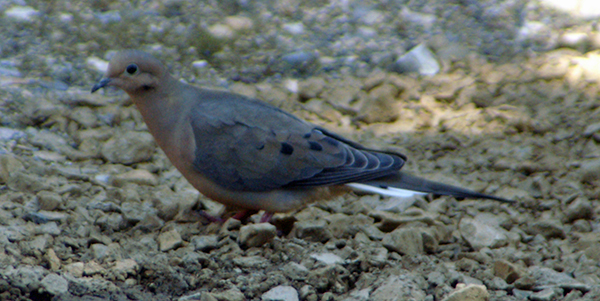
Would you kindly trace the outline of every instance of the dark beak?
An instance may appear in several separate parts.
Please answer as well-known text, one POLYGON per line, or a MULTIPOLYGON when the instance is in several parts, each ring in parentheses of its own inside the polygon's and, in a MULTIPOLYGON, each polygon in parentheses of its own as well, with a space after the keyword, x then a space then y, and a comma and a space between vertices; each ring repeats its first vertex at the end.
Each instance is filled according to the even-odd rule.
POLYGON ((101 88, 105 87, 106 86, 110 83, 111 79, 109 78, 103 78, 96 84, 92 87, 91 93, 93 93, 101 88))

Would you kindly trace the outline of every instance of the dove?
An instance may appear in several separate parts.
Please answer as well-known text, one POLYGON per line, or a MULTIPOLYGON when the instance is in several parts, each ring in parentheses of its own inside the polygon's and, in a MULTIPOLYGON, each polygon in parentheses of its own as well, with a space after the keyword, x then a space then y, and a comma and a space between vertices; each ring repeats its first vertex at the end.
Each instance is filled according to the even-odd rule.
POLYGON ((310 123, 263 101, 224 91, 201 88, 180 81, 173 77, 162 62, 144 51, 127 50, 116 53, 110 60, 106 74, 92 89, 92 93, 104 87, 116 87, 127 93, 140 112, 151 134, 172 163, 192 186, 205 196, 230 208, 252 211, 264 210, 263 220, 267 220, 273 213, 293 211, 315 201, 326 200, 350 190, 358 190, 389 196, 405 197, 425 194, 446 195, 458 198, 472 198, 489 199, 509 203, 514 201, 428 180, 400 171, 408 158, 403 154, 370 149, 319 126, 310 123))

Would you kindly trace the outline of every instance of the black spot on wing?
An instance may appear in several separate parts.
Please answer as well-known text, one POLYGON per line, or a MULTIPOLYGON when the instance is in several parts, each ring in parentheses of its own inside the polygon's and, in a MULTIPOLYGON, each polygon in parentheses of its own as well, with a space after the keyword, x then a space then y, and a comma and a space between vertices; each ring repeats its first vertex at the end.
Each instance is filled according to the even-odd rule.
POLYGON ((290 155, 292 154, 294 150, 293 146, 285 142, 284 141, 281 145, 280 152, 285 155, 290 155))
POLYGON ((309 147, 311 150, 318 151, 322 151, 323 149, 322 145, 317 142, 311 141, 309 141, 309 147))
POLYGON ((305 134, 304 135, 303 137, 306 139, 309 139, 311 137, 311 133, 310 132, 305 134))

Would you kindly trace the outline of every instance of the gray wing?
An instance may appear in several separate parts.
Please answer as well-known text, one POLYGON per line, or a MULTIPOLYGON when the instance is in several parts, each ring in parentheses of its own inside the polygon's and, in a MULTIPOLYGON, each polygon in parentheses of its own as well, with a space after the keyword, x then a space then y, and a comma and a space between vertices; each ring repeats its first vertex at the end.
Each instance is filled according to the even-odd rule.
POLYGON ((204 91, 207 101, 203 101, 194 106, 189 116, 192 125, 196 145, 195 158, 193 165, 196 170, 224 188, 237 191, 267 191, 283 187, 322 186, 374 179, 397 171, 402 167, 405 159, 402 155, 378 152, 366 149, 357 144, 305 122, 283 111, 256 100, 226 93, 211 91, 204 91))

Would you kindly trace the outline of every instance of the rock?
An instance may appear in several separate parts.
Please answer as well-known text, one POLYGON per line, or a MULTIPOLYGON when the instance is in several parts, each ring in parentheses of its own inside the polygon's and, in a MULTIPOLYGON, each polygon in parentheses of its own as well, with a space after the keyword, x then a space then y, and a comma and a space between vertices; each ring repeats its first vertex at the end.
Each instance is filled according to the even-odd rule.
POLYGON ((165 232, 159 234, 157 241, 158 240, 160 251, 164 252, 178 248, 183 245, 183 241, 180 235, 175 228, 165 232))
POLYGON ((24 292, 31 292, 35 291, 41 287, 41 281, 47 272, 40 266, 23 266, 15 268, 9 268, 3 271, 3 273, 8 280, 11 285, 15 287, 20 289, 24 292))
POLYGON ((585 160, 581 162, 580 169, 580 173, 582 181, 586 182, 593 183, 599 180, 600 178, 600 159, 591 159, 589 160, 585 160))
POLYGON ((394 71, 401 73, 407 73, 416 72, 422 75, 436 75, 440 70, 440 66, 435 56, 425 44, 419 44, 402 56, 397 59, 393 68, 394 71))
POLYGON ((571 290, 571 289, 575 289, 585 291, 589 291, 589 286, 583 283, 582 283, 565 273, 558 272, 550 268, 537 266, 533 266, 528 268, 528 278, 533 279, 535 283, 532 290, 544 289, 553 286, 571 290))
POLYGON ((11 154, 0 154, 0 183, 6 183, 11 177, 15 172, 24 170, 24 167, 20 160, 15 156, 11 154))
POLYGON ((362 104, 358 118, 366 123, 389 122, 394 122, 399 116, 399 102, 396 98, 399 92, 397 88, 390 84, 383 84, 372 89, 369 93, 367 98, 362 104))
POLYGON ((82 262, 75 262, 64 266, 63 268, 64 272, 68 273, 73 276, 79 278, 83 276, 84 270, 84 263, 82 262))
POLYGON ((117 133, 102 145, 101 154, 104 159, 112 163, 118 163, 127 165, 147 161, 151 158, 155 151, 156 146, 150 133, 146 132, 141 132, 125 131, 127 132, 117 133))
POLYGON ((190 241, 194 246, 195 250, 199 250, 205 252, 212 250, 217 248, 219 240, 218 241, 218 236, 214 234, 210 235, 208 235, 196 236, 192 237, 190 241))
POLYGON ((462 286, 459 284, 454 292, 450 293, 447 297, 442 300, 445 301, 487 301, 490 297, 488 292, 485 286, 481 285, 469 285, 465 286, 464 283, 462 286))
POLYGON ((586 137, 590 137, 594 134, 598 132, 600 132, 600 122, 596 123, 594 123, 587 126, 584 130, 583 135, 586 137))
POLYGON ((110 271, 110 275, 111 274, 121 281, 125 280, 129 276, 136 276, 140 268, 136 261, 132 259, 125 259, 123 260, 117 261, 110 271))
POLYGON ((39 15, 39 11, 38 11, 33 8, 29 6, 13 6, 5 11, 4 13, 6 17, 11 19, 14 20, 22 22, 33 22, 35 18, 35 17, 39 15))
POLYGON ((105 258, 108 254, 108 248, 106 245, 98 243, 95 243, 90 246, 91 249, 95 259, 97 260, 101 260, 105 258))
POLYGON ((506 233, 507 231, 490 223, 486 223, 486 215, 478 215, 475 219, 467 217, 461 219, 459 226, 459 230, 462 237, 468 242, 470 246, 477 250, 484 248, 496 248, 504 246, 508 243, 508 237, 506 233))
POLYGON ((244 295, 237 287, 233 287, 233 288, 226 290, 222 292, 213 292, 212 295, 214 297, 219 301, 244 301, 247 299, 244 295))
POLYGON ((494 275, 499 277, 505 281, 510 284, 521 278, 523 272, 516 266, 509 262, 505 260, 498 260, 494 262, 493 271, 494 275))
POLYGON ((271 224, 267 223, 260 223, 258 224, 252 224, 241 227, 239 233, 238 240, 238 244, 243 247, 249 248, 254 247, 259 247, 263 245, 272 241, 276 235, 277 230, 275 226, 271 224))
POLYGON ((362 214, 348 215, 340 213, 335 213, 323 218, 329 222, 328 228, 334 237, 343 238, 353 237, 362 228, 373 224, 374 220, 373 218, 366 216, 362 214))
POLYGON ((337 282, 338 277, 342 277, 345 273, 349 272, 339 265, 330 265, 328 266, 310 271, 307 281, 307 283, 314 287, 319 291, 324 291, 329 289, 333 285, 337 282))
POLYGON ((268 291, 261 296, 262 301, 299 301, 298 293, 294 287, 290 286, 284 286, 280 285, 273 288, 268 291))
POLYGON ((422 287, 420 282, 423 280, 418 280, 410 274, 403 274, 391 276, 373 292, 369 300, 374 301, 403 300, 425 300, 427 295, 420 287, 422 287))
POLYGON ((537 221, 530 223, 528 223, 524 229, 525 232, 530 235, 535 235, 539 234, 544 236, 547 239, 557 238, 562 239, 566 239, 566 233, 563 228, 557 221, 551 220, 540 220, 542 221, 537 221))
POLYGON ((563 297, 563 290, 559 288, 547 288, 540 291, 534 293, 529 296, 529 300, 536 301, 547 301, 558 300, 563 297))
POLYGON ((61 265, 61 261, 56 254, 54 250, 55 249, 50 248, 46 250, 45 258, 49 266, 51 271, 57 271, 60 269, 61 265))
POLYGON ((579 219, 590 219, 590 220, 594 218, 594 212, 593 207, 590 201, 583 197, 579 197, 570 203, 565 212, 565 222, 569 223, 579 219))
POLYGON ((41 285, 46 291, 52 295, 59 295, 67 293, 69 288, 68 281, 64 278, 52 272, 42 279, 41 285))
POLYGON ((105 269, 98 263, 97 262, 92 260, 92 261, 85 263, 85 265, 83 271, 83 275, 88 276, 92 276, 98 274, 103 274, 105 273, 105 269))
POLYGON ((335 254, 331 253, 314 253, 316 254, 311 254, 310 257, 314 259, 318 262, 325 264, 326 265, 341 264, 345 261, 342 258, 335 254))
POLYGON ((318 219, 320 220, 306 221, 299 221, 294 223, 294 227, 291 232, 292 236, 308 241, 317 242, 326 242, 333 236, 327 227, 326 221, 318 219))
POLYGON ((17 171, 13 173, 12 172, 10 177, 7 182, 7 186, 11 189, 17 191, 36 193, 36 192, 49 189, 47 182, 40 177, 36 175, 26 173, 21 171, 17 171))
POLYGON ((269 266, 270 262, 266 259, 264 257, 258 256, 239 256, 241 257, 236 257, 233 259, 233 263, 238 266, 243 268, 258 269, 263 269, 269 266))
POLYGON ((253 23, 252 19, 249 18, 244 16, 229 16, 225 18, 225 23, 231 28, 236 31, 246 31, 252 29, 254 24, 253 23))
POLYGON ((144 169, 137 169, 131 170, 126 172, 122 174, 117 175, 112 178, 112 184, 115 186, 120 187, 124 186, 129 183, 140 185, 154 186, 158 185, 158 180, 156 176, 148 171, 144 169))
POLYGON ((313 98, 317 98, 321 93, 326 84, 325 80, 321 77, 311 77, 299 83, 299 89, 298 93, 301 100, 305 101, 313 98))
POLYGON ((58 194, 54 192, 46 191, 45 190, 37 193, 37 197, 40 210, 43 210, 52 211, 56 209, 61 206, 63 201, 61 196, 58 194))
POLYGON ((412 255, 425 254, 423 243, 422 230, 417 228, 399 228, 389 233, 386 233, 382 241, 383 246, 392 251, 394 251, 404 255, 412 255))
POLYGON ((299 281, 304 281, 308 275, 309 271, 304 265, 293 262, 290 262, 283 266, 282 270, 283 274, 292 280, 299 281))

